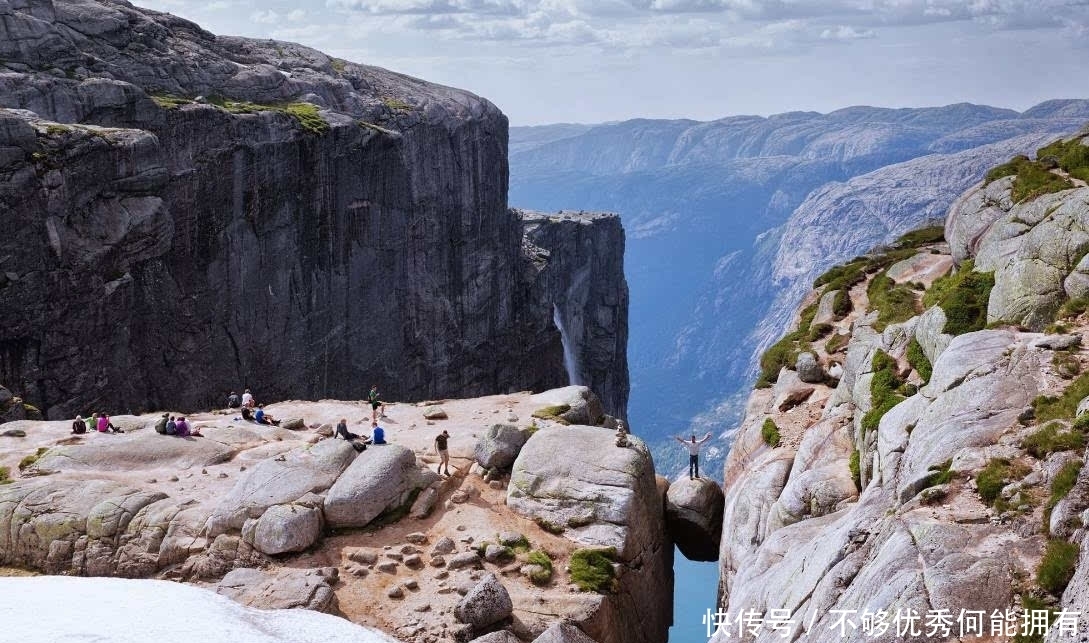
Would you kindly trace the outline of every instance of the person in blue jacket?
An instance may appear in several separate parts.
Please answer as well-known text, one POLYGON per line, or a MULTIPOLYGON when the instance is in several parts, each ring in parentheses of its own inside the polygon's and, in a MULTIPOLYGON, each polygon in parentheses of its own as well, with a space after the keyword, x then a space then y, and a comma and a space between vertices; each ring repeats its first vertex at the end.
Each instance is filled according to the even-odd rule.
POLYGON ((384 429, 378 425, 376 421, 372 421, 372 444, 379 445, 386 444, 384 437, 384 429))

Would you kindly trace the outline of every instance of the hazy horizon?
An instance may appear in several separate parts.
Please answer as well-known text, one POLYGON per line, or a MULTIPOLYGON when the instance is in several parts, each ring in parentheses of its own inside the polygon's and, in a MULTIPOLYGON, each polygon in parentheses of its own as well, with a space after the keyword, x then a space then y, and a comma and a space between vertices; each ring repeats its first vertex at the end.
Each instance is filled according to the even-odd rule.
POLYGON ((472 92, 491 100, 507 114, 513 127, 561 123, 595 124, 636 118, 714 120, 732 115, 766 115, 795 111, 829 112, 849 106, 916 107, 972 102, 1022 111, 1048 99, 1089 95, 1089 79, 1079 66, 1089 48, 1089 0, 596 0, 327 0, 315 4, 292 0, 137 0, 138 5, 182 16, 215 33, 294 41, 355 62, 375 65, 472 92))

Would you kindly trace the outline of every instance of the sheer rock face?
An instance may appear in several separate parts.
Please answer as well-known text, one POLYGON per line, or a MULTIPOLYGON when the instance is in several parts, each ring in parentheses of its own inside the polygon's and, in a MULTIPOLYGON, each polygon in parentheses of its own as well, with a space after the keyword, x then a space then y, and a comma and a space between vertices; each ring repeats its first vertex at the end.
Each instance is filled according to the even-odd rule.
POLYGON ((0 379, 52 418, 67 417, 90 408, 126 409, 205 406, 228 390, 248 385, 263 398, 359 398, 372 380, 393 400, 550 388, 567 383, 560 335, 553 322, 552 302, 612 306, 613 319, 569 317, 568 330, 583 341, 583 363, 615 413, 622 414, 627 388, 624 324, 627 302, 621 267, 622 232, 618 223, 589 220, 587 237, 548 233, 564 223, 538 222, 535 243, 553 257, 545 279, 522 247, 523 220, 507 209, 507 119, 492 103, 466 92, 339 60, 295 44, 215 36, 182 19, 108 0, 69 1, 22 0, 0 4, 0 106, 0 144, 0 201, 7 216, 0 246, 0 379), (591 254, 607 249, 602 268, 575 288, 554 272, 597 261, 591 254), (285 112, 287 106, 321 112, 307 121, 285 112))

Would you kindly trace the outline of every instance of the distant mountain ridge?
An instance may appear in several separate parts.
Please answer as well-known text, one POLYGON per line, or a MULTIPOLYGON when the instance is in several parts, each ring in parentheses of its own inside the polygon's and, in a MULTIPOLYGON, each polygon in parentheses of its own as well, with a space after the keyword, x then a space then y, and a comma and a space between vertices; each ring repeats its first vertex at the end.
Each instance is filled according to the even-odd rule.
MULTIPOLYGON (((733 116, 713 121, 639 119, 609 124, 512 127, 510 131, 511 205, 546 210, 569 209, 612 210, 621 214, 628 236, 626 267, 631 293, 629 356, 632 384, 629 412, 634 429, 652 440, 691 429, 727 431, 739 416, 741 395, 751 384, 755 354, 786 325, 813 274, 941 215, 953 200, 992 166, 1017 153, 1033 153, 1040 143, 1078 130, 1089 118, 1089 100, 1066 99, 1046 101, 1023 112, 967 103, 939 107, 894 109, 854 106, 828 113, 793 112, 769 116, 733 116)), ((683 455, 663 441, 656 456, 664 460, 683 455)))

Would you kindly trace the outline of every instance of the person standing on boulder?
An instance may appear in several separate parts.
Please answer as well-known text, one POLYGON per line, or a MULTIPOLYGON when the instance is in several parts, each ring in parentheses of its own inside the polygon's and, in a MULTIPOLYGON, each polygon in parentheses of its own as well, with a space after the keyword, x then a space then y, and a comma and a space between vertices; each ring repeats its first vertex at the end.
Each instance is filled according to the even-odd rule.
POLYGON ((373 384, 368 394, 368 400, 372 408, 372 422, 376 422, 379 417, 385 417, 384 408, 384 404, 380 400, 380 395, 377 384, 373 384), (379 414, 379 409, 381 409, 381 413, 379 414))
POLYGON ((435 447, 440 459, 438 470, 438 474, 443 474, 443 469, 445 466, 445 475, 449 476, 449 455, 448 448, 449 432, 445 430, 435 438, 435 447))
POLYGON ((705 443, 712 437, 712 433, 708 432, 702 439, 697 441, 695 434, 691 434, 691 441, 686 441, 680 437, 675 436, 676 440, 686 447, 690 455, 689 468, 689 473, 690 479, 699 479, 699 455, 701 447, 705 443))

